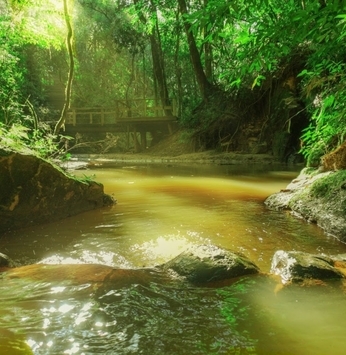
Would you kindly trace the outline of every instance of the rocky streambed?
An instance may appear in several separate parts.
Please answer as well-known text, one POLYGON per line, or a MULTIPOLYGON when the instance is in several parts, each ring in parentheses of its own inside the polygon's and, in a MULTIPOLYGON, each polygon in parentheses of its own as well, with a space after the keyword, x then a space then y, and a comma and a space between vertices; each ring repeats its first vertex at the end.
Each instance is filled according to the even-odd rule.
POLYGON ((294 251, 277 251, 273 256, 271 269, 269 274, 261 272, 257 265, 243 255, 239 253, 223 249, 213 245, 197 245, 188 249, 166 263, 153 268, 133 269, 119 269, 104 265, 86 264, 69 265, 65 264, 36 264, 17 267, 12 267, 10 257, 0 253, 0 266, 3 273, 3 279, 22 278, 45 282, 54 281, 68 281, 74 284, 82 284, 89 283, 94 285, 101 285, 105 282, 117 284, 142 282, 151 282, 153 275, 163 277, 179 278, 193 284, 201 286, 223 286, 225 283, 246 275, 257 275, 279 277, 283 286, 295 283, 309 284, 314 283, 319 284, 331 281, 341 281, 345 279, 346 273, 346 255, 337 255, 333 256, 317 255, 294 251))

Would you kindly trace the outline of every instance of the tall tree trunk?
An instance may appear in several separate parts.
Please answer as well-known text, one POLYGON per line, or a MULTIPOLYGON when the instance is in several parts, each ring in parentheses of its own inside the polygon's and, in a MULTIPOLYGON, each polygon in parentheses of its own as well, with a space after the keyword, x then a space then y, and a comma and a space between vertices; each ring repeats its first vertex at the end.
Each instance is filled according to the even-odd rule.
POLYGON ((174 57, 174 62, 176 81, 177 88, 176 107, 177 115, 178 117, 182 117, 182 108, 183 96, 182 75, 182 70, 179 61, 180 41, 180 34, 178 30, 177 33, 176 44, 175 48, 174 57))
POLYGON ((188 14, 186 2, 185 0, 178 0, 181 15, 182 15, 185 31, 187 38, 191 61, 195 74, 198 85, 202 98, 206 101, 212 89, 212 85, 208 80, 206 75, 204 71, 200 56, 196 43, 194 36, 191 30, 191 26, 186 19, 186 15, 188 14))
POLYGON ((208 81, 211 83, 213 82, 213 70, 212 63, 213 55, 211 43, 206 42, 205 44, 204 42, 204 51, 205 69, 205 73, 208 81))
MULTIPOLYGON (((149 35, 153 64, 153 70, 160 100, 163 107, 170 106, 170 102, 169 97, 165 72, 164 59, 161 45, 159 27, 158 29, 157 11, 156 6, 152 0, 150 3, 154 14, 156 19, 156 24, 149 35)), ((133 0, 136 6, 139 13, 139 17, 142 23, 146 25, 147 21, 140 8, 139 9, 140 4, 139 0, 133 0)), ((169 109, 164 110, 166 116, 171 116, 173 111, 169 109)))
POLYGON ((183 108, 182 110, 183 97, 182 73, 181 63, 179 60, 181 31, 181 27, 179 21, 179 11, 177 8, 176 17, 176 26, 175 30, 176 34, 176 41, 174 55, 174 63, 176 82, 177 91, 176 94, 176 100, 175 105, 176 103, 175 111, 177 112, 176 116, 178 117, 182 117, 183 108))
POLYGON ((65 90, 65 102, 59 119, 55 126, 54 130, 54 134, 57 135, 62 127, 64 126, 67 114, 67 110, 69 109, 71 96, 73 76, 74 72, 74 62, 72 42, 73 42, 73 32, 68 9, 67 0, 63 0, 64 10, 64 18, 66 23, 67 29, 67 34, 66 43, 69 59, 69 69, 67 82, 65 90))
MULTIPOLYGON (((211 83, 213 82, 213 68, 212 64, 213 54, 212 47, 211 43, 207 40, 206 39, 211 31, 208 31, 206 24, 203 29, 204 39, 205 41, 203 46, 204 52, 204 61, 205 73, 208 81, 211 83)), ((204 0, 204 8, 206 9, 208 4, 208 0, 204 0)))
MULTIPOLYGON (((151 34, 150 39, 152 55, 154 75, 155 75, 158 91, 161 103, 163 107, 170 106, 170 102, 164 69, 164 65, 162 56, 161 52, 162 53, 159 41, 155 34, 151 34)), ((172 115, 171 110, 164 110, 166 116, 172 115)))

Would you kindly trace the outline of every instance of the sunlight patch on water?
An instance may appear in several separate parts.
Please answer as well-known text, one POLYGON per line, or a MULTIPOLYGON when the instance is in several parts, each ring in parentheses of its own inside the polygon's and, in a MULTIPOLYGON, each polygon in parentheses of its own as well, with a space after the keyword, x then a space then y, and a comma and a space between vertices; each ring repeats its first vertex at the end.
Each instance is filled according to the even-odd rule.
POLYGON ((51 289, 51 293, 54 294, 63 292, 66 288, 65 286, 59 286, 55 287, 52 287, 51 289))
POLYGON ((131 251, 135 253, 139 251, 142 255, 143 259, 149 262, 163 263, 168 260, 173 258, 188 248, 193 244, 186 239, 179 236, 170 235, 166 236, 160 236, 156 239, 149 240, 140 244, 138 242, 131 247, 131 251))
POLYGON ((75 320, 75 324, 78 325, 82 323, 88 319, 91 316, 90 311, 91 307, 92 309, 93 303, 89 302, 87 302, 82 308, 80 312, 77 315, 75 320))
POLYGON ((182 230, 179 229, 169 228, 175 232, 170 234, 165 234, 167 227, 165 226, 158 226, 157 230, 150 233, 151 237, 149 240, 147 236, 137 235, 136 242, 132 244, 127 252, 128 257, 136 266, 155 266, 167 262, 189 248, 194 245, 207 244, 211 243, 210 239, 204 236, 203 233, 194 230, 182 228, 182 230), (138 265, 138 259, 142 260, 143 265, 138 265))
POLYGON ((42 264, 49 264, 53 265, 60 264, 69 264, 73 265, 80 264, 100 264, 109 266, 113 267, 117 267, 121 266, 125 268, 128 268, 132 266, 126 259, 119 255, 113 252, 107 251, 102 251, 94 250, 96 251, 86 250, 80 250, 76 251, 72 251, 71 254, 79 254, 77 258, 67 257, 56 254, 43 259, 37 263, 42 264))
POLYGON ((99 225, 95 226, 95 229, 104 228, 115 228, 119 227, 123 225, 122 223, 118 224, 113 224, 103 225, 99 225))
MULTIPOLYGON (((74 342, 74 339, 69 339, 72 344, 71 348, 64 351, 64 354, 70 355, 79 353, 80 349, 80 344, 76 342, 74 342)), ((82 354, 84 354, 83 352, 82 354)))
POLYGON ((81 264, 84 263, 80 260, 69 257, 65 257, 58 255, 52 255, 39 261, 38 264, 53 264, 51 265, 60 264, 81 264))

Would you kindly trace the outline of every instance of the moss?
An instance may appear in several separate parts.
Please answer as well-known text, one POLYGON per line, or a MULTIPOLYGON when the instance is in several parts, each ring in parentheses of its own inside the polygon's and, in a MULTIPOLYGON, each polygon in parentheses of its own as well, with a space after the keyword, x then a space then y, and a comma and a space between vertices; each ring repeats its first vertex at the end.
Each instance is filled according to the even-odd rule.
POLYGON ((342 170, 335 172, 317 180, 311 187, 310 192, 313 197, 328 199, 332 198, 343 189, 343 186, 346 182, 346 170, 342 170))
POLYGON ((312 147, 307 159, 307 166, 310 167, 317 167, 321 165, 321 158, 326 152, 325 146, 324 144, 319 142, 312 147))
POLYGON ((301 174, 304 174, 312 177, 320 173, 320 171, 318 169, 310 167, 308 167, 304 168, 301 172, 301 174))

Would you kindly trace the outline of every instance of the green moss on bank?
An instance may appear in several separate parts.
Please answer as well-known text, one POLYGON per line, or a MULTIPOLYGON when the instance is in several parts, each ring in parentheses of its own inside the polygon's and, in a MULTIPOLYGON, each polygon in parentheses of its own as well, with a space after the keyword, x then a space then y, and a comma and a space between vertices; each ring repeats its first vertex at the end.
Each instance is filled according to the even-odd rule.
POLYGON ((346 170, 341 170, 330 174, 322 178, 315 181, 311 187, 310 192, 312 197, 321 198, 329 200, 335 198, 337 193, 338 195, 343 189, 346 193, 346 170))

